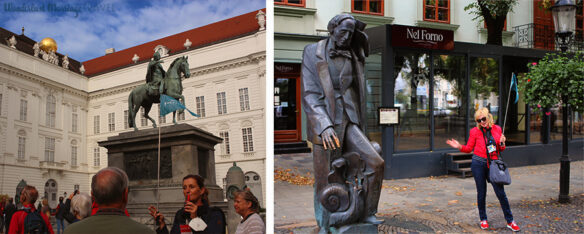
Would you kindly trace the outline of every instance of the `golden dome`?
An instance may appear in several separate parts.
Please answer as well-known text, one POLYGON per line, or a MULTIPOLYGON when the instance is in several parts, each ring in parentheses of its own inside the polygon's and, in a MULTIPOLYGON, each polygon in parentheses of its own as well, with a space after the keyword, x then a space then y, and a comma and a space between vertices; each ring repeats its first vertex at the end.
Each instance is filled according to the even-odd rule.
POLYGON ((42 39, 39 44, 40 49, 48 53, 50 53, 50 51, 52 51, 56 52, 57 50, 57 44, 55 40, 49 37, 42 39))

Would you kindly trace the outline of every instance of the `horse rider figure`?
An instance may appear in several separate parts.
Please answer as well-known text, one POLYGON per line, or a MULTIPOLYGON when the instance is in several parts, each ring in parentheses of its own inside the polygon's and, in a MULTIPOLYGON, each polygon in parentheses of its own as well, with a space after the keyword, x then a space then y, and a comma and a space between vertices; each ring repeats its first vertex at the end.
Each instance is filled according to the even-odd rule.
POLYGON ((155 97, 160 96, 163 92, 163 79, 165 78, 166 74, 161 64, 163 62, 160 58, 160 54, 157 50, 153 55, 153 59, 149 62, 146 76, 147 88, 147 92, 148 96, 155 97))

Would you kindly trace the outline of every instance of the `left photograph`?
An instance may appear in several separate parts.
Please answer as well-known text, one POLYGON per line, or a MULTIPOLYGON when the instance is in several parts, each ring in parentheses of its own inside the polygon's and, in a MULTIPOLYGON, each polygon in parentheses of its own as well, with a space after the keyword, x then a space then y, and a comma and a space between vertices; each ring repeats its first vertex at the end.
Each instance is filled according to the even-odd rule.
POLYGON ((0 0, 0 169, 0 233, 265 233, 266 195, 266 27, 266 1, 252 0, 243 5, 234 0, 223 1, 219 6, 213 1, 87 1, 81 2, 0 0))

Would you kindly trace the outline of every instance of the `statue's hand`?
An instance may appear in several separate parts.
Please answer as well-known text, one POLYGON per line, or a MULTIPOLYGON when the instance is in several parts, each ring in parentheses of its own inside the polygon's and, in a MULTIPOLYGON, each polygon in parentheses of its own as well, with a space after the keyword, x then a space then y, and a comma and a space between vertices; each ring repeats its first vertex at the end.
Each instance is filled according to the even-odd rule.
POLYGON ((333 150, 340 146, 339 140, 336 134, 336 133, 332 127, 328 127, 328 128, 324 130, 321 134, 321 137, 323 142, 323 146, 326 151, 328 149, 333 150))

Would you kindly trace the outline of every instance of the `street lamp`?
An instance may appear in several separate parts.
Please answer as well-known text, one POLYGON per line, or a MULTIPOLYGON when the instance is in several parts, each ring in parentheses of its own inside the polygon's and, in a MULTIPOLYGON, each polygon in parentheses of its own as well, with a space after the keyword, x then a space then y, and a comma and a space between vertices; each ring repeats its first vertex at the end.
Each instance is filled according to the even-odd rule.
MULTIPOLYGON (((558 0, 551 8, 555 29, 556 41, 563 53, 566 51, 574 33, 575 29, 575 23, 576 5, 570 0, 558 0)), ((563 111, 563 116, 562 131, 563 136, 562 143, 562 155, 560 159, 561 164, 560 173, 560 187, 559 202, 562 203, 570 202, 569 193, 570 160, 568 154, 568 111, 569 107, 567 97, 566 95, 562 95, 563 111)))
POLYGON ((572 0, 558 0, 551 8, 555 29, 556 41, 561 48, 562 52, 566 51, 570 43, 575 30, 575 24, 576 6, 572 0))

